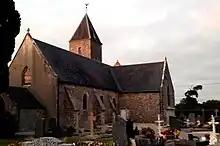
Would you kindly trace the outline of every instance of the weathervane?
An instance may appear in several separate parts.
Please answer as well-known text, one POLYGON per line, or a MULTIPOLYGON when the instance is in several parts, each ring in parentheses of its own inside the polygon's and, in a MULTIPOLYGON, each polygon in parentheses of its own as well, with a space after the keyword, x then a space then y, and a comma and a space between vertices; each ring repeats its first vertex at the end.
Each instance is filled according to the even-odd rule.
POLYGON ((27 30, 27 33, 31 32, 30 31, 29 27, 27 30))
POLYGON ((86 10, 86 14, 87 12, 89 3, 85 3, 86 8, 85 6, 86 10))

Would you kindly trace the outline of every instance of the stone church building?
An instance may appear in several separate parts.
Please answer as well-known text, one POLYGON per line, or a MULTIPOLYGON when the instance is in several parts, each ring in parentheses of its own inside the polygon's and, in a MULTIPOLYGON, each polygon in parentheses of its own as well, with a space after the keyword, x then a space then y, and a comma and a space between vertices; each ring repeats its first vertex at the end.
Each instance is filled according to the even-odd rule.
POLYGON ((7 96, 3 98, 7 109, 17 114, 19 121, 20 130, 23 131, 33 130, 35 121, 42 117, 48 119, 55 118, 58 125, 64 128, 71 125, 75 127, 77 126, 82 128, 89 129, 90 125, 90 113, 93 112, 96 125, 112 123, 112 117, 113 113, 120 114, 120 110, 125 109, 129 109, 129 117, 137 123, 151 123, 157 120, 157 114, 160 114, 165 121, 169 121, 169 116, 174 116, 174 89, 169 71, 167 60, 159 62, 127 65, 121 65, 117 60, 115 67, 102 63, 102 44, 87 14, 86 13, 74 34, 69 41, 69 51, 65 50, 37 39, 33 38, 29 32, 25 36, 10 66, 10 87, 7 96))

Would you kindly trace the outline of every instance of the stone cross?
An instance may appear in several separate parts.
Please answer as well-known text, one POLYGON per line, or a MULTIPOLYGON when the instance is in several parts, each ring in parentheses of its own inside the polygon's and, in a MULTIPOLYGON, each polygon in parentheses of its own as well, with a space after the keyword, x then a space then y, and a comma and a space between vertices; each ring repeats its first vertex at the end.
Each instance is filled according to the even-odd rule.
POLYGON ((215 125, 219 124, 219 122, 215 122, 215 119, 213 115, 211 115, 211 120, 212 121, 208 122, 211 126, 212 124, 212 133, 211 131, 210 136, 209 145, 214 145, 217 141, 216 130, 215 125))
POLYGON ((90 135, 94 135, 94 116, 93 112, 90 112, 90 135))
POLYGON ((158 123, 158 135, 160 136, 161 135, 161 131, 162 127, 161 128, 161 123, 165 122, 164 121, 160 119, 160 114, 158 114, 158 120, 154 122, 158 123))

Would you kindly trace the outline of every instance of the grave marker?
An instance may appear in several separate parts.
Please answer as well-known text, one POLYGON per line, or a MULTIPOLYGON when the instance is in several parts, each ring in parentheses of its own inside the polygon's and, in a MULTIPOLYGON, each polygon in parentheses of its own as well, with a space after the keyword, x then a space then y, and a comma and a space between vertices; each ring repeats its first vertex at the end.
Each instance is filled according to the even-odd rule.
POLYGON ((219 110, 217 109, 215 109, 215 117, 219 116, 218 115, 219 110))
POLYGON ((94 116, 93 112, 90 112, 90 135, 92 135, 93 137, 94 133, 94 116))
POLYGON ((44 136, 45 132, 45 119, 43 118, 41 119, 39 119, 36 123, 36 124, 35 128, 36 126, 35 131, 35 135, 36 137, 40 137, 44 136))
POLYGON ((165 122, 162 120, 160 120, 160 114, 158 114, 158 119, 159 120, 155 121, 158 125, 158 136, 161 136, 161 128, 162 130, 161 123, 165 122))
POLYGON ((181 125, 180 127, 181 124, 180 119, 179 121, 176 117, 170 116, 169 119, 170 117, 169 122, 171 123, 169 123, 171 131, 172 130, 176 129, 179 130, 180 130, 181 125))
POLYGON ((189 121, 193 123, 195 123, 195 114, 194 113, 190 113, 188 117, 189 121))
POLYGON ((217 139, 215 125, 219 124, 219 122, 215 122, 215 119, 213 115, 211 115, 211 120, 212 121, 208 122, 211 126, 212 124, 212 133, 211 131, 210 136, 209 145, 215 145, 217 141, 217 139))
POLYGON ((115 123, 113 123, 113 137, 116 144, 116 146, 126 146, 128 142, 127 139, 126 124, 126 120, 120 116, 116 116, 115 123))
POLYGON ((187 126, 188 128, 190 124, 190 120, 188 119, 186 119, 186 122, 185 122, 187 126))

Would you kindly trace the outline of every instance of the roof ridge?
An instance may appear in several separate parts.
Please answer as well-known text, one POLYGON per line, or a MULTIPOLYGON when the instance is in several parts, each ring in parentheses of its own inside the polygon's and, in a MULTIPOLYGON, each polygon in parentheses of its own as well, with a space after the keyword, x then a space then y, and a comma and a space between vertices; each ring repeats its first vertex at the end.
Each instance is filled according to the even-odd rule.
POLYGON ((69 53, 75 56, 82 58, 86 60, 89 60, 97 63, 98 64, 104 65, 109 67, 113 67, 109 65, 96 60, 85 57, 81 55, 79 55, 75 53, 73 53, 67 50, 62 48, 48 43, 44 41, 38 40, 40 39, 33 38, 34 41, 38 41, 45 44, 53 47, 60 50, 65 52, 68 53, 69 53))
POLYGON ((131 64, 126 65, 114 66, 111 67, 115 68, 125 67, 134 66, 144 65, 148 65, 155 64, 164 63, 164 61, 158 61, 156 62, 151 62, 145 63, 131 64))

